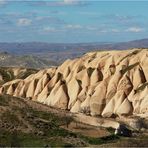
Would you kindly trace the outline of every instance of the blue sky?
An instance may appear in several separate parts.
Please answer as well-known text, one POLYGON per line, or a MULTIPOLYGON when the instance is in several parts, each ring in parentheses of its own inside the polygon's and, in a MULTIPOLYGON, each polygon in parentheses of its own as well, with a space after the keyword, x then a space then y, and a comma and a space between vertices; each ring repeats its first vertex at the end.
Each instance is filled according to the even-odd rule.
POLYGON ((89 0, 91 1, 69 0, 56 0, 58 1, 44 0, 40 1, 34 0, 31 1, 27 0, 26 1, 18 0, 16 1, 0 0, 0 42, 18 42, 39 41, 55 43, 68 42, 116 42, 132 40, 146 38, 148 38, 148 1, 97 1, 89 0))

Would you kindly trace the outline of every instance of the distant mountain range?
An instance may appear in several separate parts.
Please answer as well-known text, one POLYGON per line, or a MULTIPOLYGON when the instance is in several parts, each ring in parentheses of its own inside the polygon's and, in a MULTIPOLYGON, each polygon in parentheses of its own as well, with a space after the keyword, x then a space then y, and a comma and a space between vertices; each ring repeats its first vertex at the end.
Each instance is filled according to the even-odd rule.
MULTIPOLYGON (((60 63, 64 61, 65 59, 70 58, 74 58, 80 56, 89 51, 98 50, 112 50, 110 49, 118 50, 122 50, 132 48, 148 48, 148 39, 143 39, 139 40, 136 40, 127 42, 111 43, 107 42, 89 43, 50 43, 38 42, 14 43, 0 43, 0 50, 1 52, 5 51, 10 53, 14 55, 32 55, 41 59, 43 59, 47 61, 52 60, 50 61, 55 61, 58 63, 60 63)), ((26 59, 26 57, 22 57, 25 59, 26 59)), ((34 57, 29 57, 32 58, 34 57)), ((27 61, 28 63, 28 58, 27 61)))
POLYGON ((148 39, 140 39, 142 40, 137 40, 125 42, 114 43, 108 42, 89 43, 55 43, 37 42, 20 42, 10 43, 0 42, 0 51, 6 51, 11 53, 22 54, 34 53, 43 52, 47 52, 51 51, 56 52, 70 50, 84 50, 101 49, 118 49, 123 50, 129 48, 144 48, 148 47, 148 39))

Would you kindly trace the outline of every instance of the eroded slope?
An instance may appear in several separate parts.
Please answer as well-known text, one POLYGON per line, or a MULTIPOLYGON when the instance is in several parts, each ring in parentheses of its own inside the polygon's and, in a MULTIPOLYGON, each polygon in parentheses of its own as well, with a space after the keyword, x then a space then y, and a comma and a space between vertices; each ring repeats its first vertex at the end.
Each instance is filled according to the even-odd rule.
POLYGON ((25 79, 17 79, 4 84, 0 89, 0 93, 7 94, 19 97, 28 98, 57 108, 70 110, 72 112, 82 112, 86 114, 98 116, 108 117, 124 115, 128 115, 137 114, 146 115, 148 112, 148 70, 148 49, 132 49, 134 50, 119 51, 115 51, 93 52, 85 54, 83 57, 72 60, 65 61, 62 65, 57 68, 53 68, 42 70, 36 73, 31 75, 25 79))

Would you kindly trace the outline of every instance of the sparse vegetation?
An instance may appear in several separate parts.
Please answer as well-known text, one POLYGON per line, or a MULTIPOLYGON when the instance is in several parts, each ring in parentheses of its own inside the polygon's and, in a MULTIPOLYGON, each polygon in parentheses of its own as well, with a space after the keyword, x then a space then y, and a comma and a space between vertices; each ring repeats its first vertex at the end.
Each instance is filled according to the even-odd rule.
POLYGON ((73 120, 71 116, 61 116, 57 114, 50 112, 42 111, 35 109, 28 105, 26 103, 23 99, 15 98, 16 97, 10 98, 10 96, 1 96, 3 99, 6 98, 6 102, 9 101, 9 106, 4 106, 7 110, 2 113, 1 112, 0 125, 0 131, 1 129, 0 136, 0 146, 13 146, 17 147, 22 146, 20 147, 34 146, 32 147, 39 146, 63 146, 61 147, 68 146, 87 146, 93 144, 100 144, 111 141, 116 139, 112 134, 111 137, 104 137, 104 139, 100 138, 94 138, 86 136, 82 136, 81 134, 75 133, 72 132, 62 128, 61 129, 61 125, 66 125, 68 128, 68 124, 73 120), (65 138, 72 139, 74 139, 70 141, 64 140, 65 138), (30 127, 32 129, 27 129, 30 127), (22 103, 23 105, 20 104, 22 103))
MULTIPOLYGON (((39 136, 32 134, 28 133, 30 134, 23 133, 19 131, 20 132, 15 131, 13 132, 9 132, 5 130, 1 130, 0 137, 0 146, 3 147, 3 146, 6 147, 4 146, 11 147, 29 147, 27 146, 32 147, 43 147, 47 145, 50 146, 50 144, 48 140, 46 139, 44 139, 39 136)), ((53 143, 53 141, 50 142, 53 143)))
POLYGON ((108 131, 112 134, 114 134, 115 130, 116 129, 114 129, 110 127, 111 128, 107 128, 108 131))
POLYGON ((5 97, 0 95, 0 106, 8 106, 9 104, 8 105, 9 102, 8 97, 5 97))
POLYGON ((84 140, 90 144, 94 145, 98 145, 107 143, 114 142, 114 141, 119 139, 119 136, 112 134, 112 135, 100 138, 84 137, 82 137, 84 140))
MULTIPOLYGON (((0 118, 0 145, 1 147, 5 146, 12 147, 10 146, 20 147, 18 146, 25 147, 29 146, 33 147, 40 146, 38 147, 54 146, 58 146, 62 147, 69 146, 67 147, 74 146, 83 146, 100 145, 108 143, 112 144, 113 143, 118 143, 122 138, 118 136, 114 135, 114 130, 111 128, 106 129, 111 133, 109 136, 99 137, 90 137, 86 135, 82 135, 81 133, 75 133, 62 128, 61 125, 66 125, 68 130, 67 125, 73 121, 73 118, 70 116, 61 116, 60 114, 54 113, 47 111, 40 110, 41 105, 38 109, 33 106, 28 104, 25 100, 13 97, 11 97, 7 95, 8 96, 1 96, 1 101, 3 102, 2 106, 6 108, 6 110, 0 113, 2 118, 0 118)), ((39 103, 32 102, 36 107, 39 103)))
POLYGON ((123 137, 119 139, 118 140, 113 142, 114 143, 108 143, 107 145, 107 143, 101 146, 106 147, 147 147, 148 143, 147 139, 148 137, 148 136, 144 135, 142 136, 138 135, 140 136, 129 138, 131 139, 123 137))
POLYGON ((89 107, 85 107, 81 109, 80 112, 85 114, 86 115, 90 115, 90 108, 89 107))
POLYGON ((3 121, 8 122, 11 124, 12 123, 15 125, 22 124, 22 123, 18 118, 16 115, 16 114, 13 113, 8 110, 6 111, 2 114, 2 117, 1 117, 3 121))
POLYGON ((52 59, 47 58, 47 59, 36 56, 30 55, 30 53, 27 55, 20 55, 16 54, 18 55, 11 54, 7 52, 0 52, 0 66, 3 67, 17 67, 32 68, 38 69, 42 68, 46 68, 52 66, 57 66, 57 62, 53 61, 52 60, 52 59))

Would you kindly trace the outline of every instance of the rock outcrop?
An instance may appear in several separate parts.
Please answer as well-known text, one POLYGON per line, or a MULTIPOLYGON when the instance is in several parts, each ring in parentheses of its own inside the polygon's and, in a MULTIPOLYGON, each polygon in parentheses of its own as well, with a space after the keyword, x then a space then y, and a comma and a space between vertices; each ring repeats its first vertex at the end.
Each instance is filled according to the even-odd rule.
POLYGON ((36 73, 31 75, 24 79, 19 79, 12 81, 6 83, 0 87, 0 94, 7 94, 20 97, 28 98, 48 105, 57 108, 69 110, 72 112, 78 113, 80 112, 88 115, 97 116, 109 117, 116 116, 127 116, 135 114, 148 114, 148 49, 131 49, 133 50, 117 51, 105 51, 91 52, 86 54, 80 58, 65 61, 61 66, 53 68, 42 70, 36 73))

